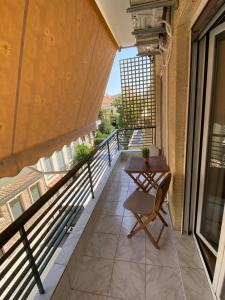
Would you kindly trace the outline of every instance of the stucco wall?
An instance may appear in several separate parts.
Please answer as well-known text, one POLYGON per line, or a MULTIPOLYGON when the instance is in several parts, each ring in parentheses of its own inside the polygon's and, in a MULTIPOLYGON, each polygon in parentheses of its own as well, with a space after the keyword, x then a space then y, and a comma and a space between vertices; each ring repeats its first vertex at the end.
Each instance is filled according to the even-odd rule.
MULTIPOLYGON (((162 147, 166 156, 173 175, 169 195, 169 203, 174 229, 181 230, 183 208, 184 194, 185 159, 186 145, 187 116, 188 108, 188 92, 189 86, 188 82, 189 66, 189 47, 190 29, 193 19, 202 0, 191 1, 189 0, 180 0, 178 9, 172 12, 172 17, 171 21, 173 34, 172 43, 172 53, 170 62, 167 68, 161 66, 161 58, 157 56, 157 75, 158 77, 162 76, 163 84, 162 93, 163 103, 162 112, 163 116, 162 120, 163 138, 163 143, 162 147)), ((157 89, 161 88, 157 83, 157 89)), ((161 101, 158 97, 157 102, 161 101)))

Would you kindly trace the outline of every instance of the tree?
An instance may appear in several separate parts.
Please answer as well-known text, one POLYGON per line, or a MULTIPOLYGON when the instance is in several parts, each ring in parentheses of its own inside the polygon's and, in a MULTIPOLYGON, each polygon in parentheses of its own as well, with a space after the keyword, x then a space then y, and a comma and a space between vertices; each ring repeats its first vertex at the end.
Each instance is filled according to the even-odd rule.
POLYGON ((95 146, 100 144, 107 136, 107 134, 106 133, 102 133, 102 132, 98 130, 97 129, 96 134, 94 141, 95 146))
POLYGON ((89 153, 90 154, 92 150, 92 148, 84 144, 80 144, 76 146, 76 160, 79 162, 83 160, 88 157, 89 153))
POLYGON ((111 111, 107 109, 101 109, 99 113, 99 117, 101 121, 101 124, 99 126, 99 131, 106 134, 110 134, 113 130, 113 128, 111 124, 111 111))
POLYGON ((120 94, 117 96, 116 97, 113 102, 113 105, 117 108, 117 112, 118 116, 117 115, 118 128, 122 128, 124 127, 123 116, 122 100, 122 95, 120 94))

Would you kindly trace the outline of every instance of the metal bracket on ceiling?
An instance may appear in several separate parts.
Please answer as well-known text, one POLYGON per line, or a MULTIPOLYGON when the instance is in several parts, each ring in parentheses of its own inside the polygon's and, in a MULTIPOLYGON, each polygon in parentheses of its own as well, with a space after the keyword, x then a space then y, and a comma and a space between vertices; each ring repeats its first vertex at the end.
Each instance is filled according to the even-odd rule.
POLYGON ((149 27, 151 28, 138 29, 133 31, 132 34, 132 35, 139 36, 146 35, 150 35, 165 34, 166 32, 166 31, 165 27, 149 27))
POLYGON ((139 47, 137 46, 142 46, 149 45, 151 42, 151 45, 154 44, 158 45, 159 41, 159 40, 158 38, 155 38, 151 39, 151 41, 147 40, 137 40, 136 44, 133 46, 139 47))
POLYGON ((178 6, 178 0, 152 0, 150 1, 131 5, 127 10, 128 13, 138 12, 140 11, 152 9, 166 7, 173 7, 175 10, 178 6))
POLYGON ((151 56, 160 55, 160 52, 156 50, 155 51, 141 52, 136 55, 138 56, 151 56))

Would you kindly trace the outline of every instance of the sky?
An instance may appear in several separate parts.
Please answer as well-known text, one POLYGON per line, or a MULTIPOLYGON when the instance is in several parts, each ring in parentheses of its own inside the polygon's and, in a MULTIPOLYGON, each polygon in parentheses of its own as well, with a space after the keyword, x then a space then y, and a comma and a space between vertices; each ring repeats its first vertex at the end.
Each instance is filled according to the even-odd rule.
POLYGON ((117 94, 121 92, 120 77, 120 72, 119 61, 122 59, 128 58, 136 56, 137 52, 137 48, 135 47, 131 47, 133 48, 127 48, 120 50, 122 51, 117 51, 117 53, 115 57, 111 72, 107 86, 105 94, 109 95, 113 95, 117 94))

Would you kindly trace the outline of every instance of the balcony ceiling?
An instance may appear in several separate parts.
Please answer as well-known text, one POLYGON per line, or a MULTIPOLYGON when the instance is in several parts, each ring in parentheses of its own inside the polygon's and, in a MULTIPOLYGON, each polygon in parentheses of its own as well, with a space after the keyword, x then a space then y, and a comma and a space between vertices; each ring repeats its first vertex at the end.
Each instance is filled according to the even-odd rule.
POLYGON ((165 26, 162 22, 162 20, 169 20, 170 9, 177 8, 178 0, 105 0, 95 0, 111 32, 120 48, 127 47, 137 46, 139 55, 152 55, 161 53, 160 48, 165 41, 165 37, 167 33, 165 26))
POLYGON ((103 16, 115 38, 118 44, 121 48, 126 47, 130 47, 134 45, 135 43, 135 37, 130 33, 133 31, 133 27, 132 16, 126 12, 127 8, 131 5, 129 0, 96 0, 96 2, 103 16))

